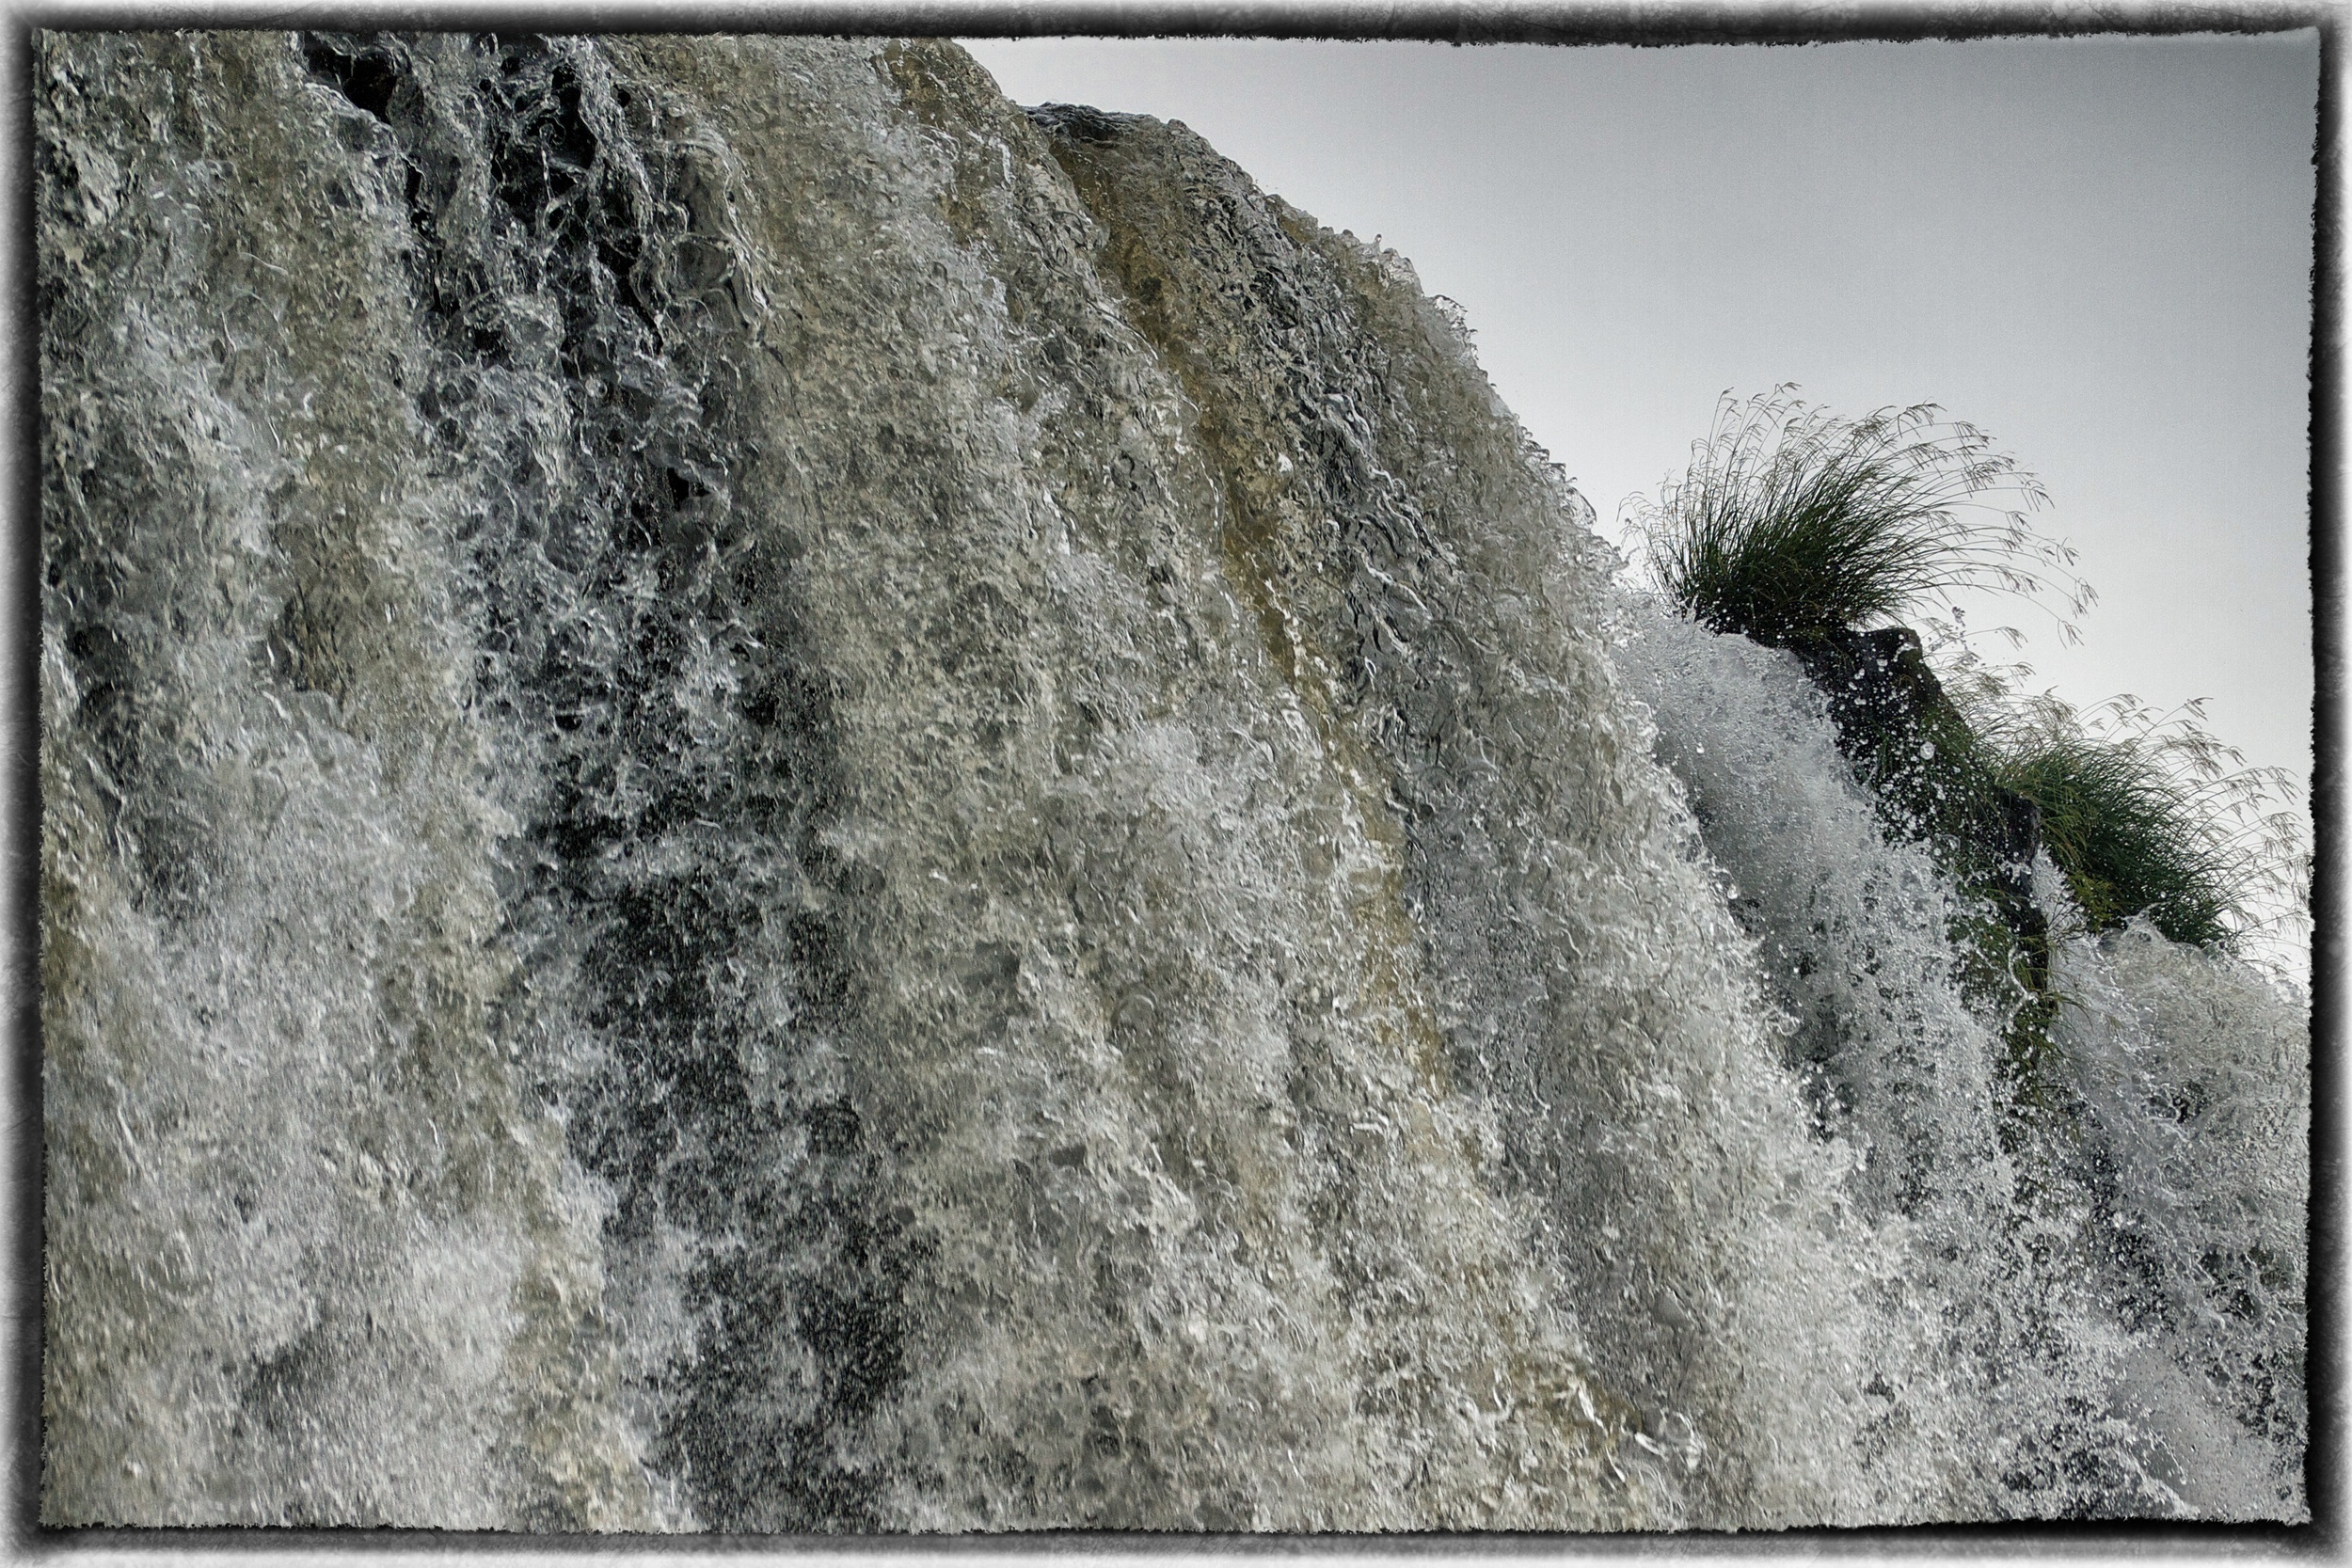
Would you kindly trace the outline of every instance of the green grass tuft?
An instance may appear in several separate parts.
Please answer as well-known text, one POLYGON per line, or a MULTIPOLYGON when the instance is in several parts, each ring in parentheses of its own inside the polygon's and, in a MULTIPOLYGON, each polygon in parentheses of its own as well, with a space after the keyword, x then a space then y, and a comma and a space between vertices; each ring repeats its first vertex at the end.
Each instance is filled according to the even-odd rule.
POLYGON ((2032 801, 2040 812, 2042 838, 2090 931, 2110 930, 2143 916, 2169 940, 2252 958, 2294 941, 2307 924, 2309 848, 2291 779, 2282 769, 2249 768, 2241 754, 2205 731, 2201 703, 2162 715, 2123 695, 2081 714, 2050 693, 2020 701, 2010 678, 1962 663, 1947 681, 1999 784, 2032 801))
POLYGON ((1695 445, 1688 472, 1662 484, 1655 502, 1638 497, 1629 504, 1651 567, 1669 599, 1703 624, 1771 643, 1889 620, 1927 597, 1965 587, 2009 593, 2039 602, 2055 588, 2078 615, 2092 596, 2072 571, 2073 552, 2029 528, 2025 514, 2047 503, 2039 483, 1969 424, 1947 421, 1935 404, 1883 409, 1850 421, 1798 401, 1783 387, 1742 402, 1724 394, 1710 436, 1695 445))
POLYGON ((2006 759, 2005 781, 2040 808, 2042 840, 2062 870, 2085 919, 2095 930, 2114 927, 2142 912, 2170 940, 2202 945, 2227 945, 2232 940, 2233 868, 2190 814, 2176 783, 2134 748, 2104 745, 2078 735, 2051 735, 2006 759))

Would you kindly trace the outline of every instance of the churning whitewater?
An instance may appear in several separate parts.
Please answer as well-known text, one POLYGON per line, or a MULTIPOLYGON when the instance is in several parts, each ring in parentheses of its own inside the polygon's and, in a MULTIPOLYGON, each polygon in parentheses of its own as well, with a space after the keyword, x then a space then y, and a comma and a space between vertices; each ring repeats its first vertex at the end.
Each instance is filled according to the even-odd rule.
POLYGON ((1017 110, 950 44, 794 40, 36 34, 33 49, 41 392, 41 897, 47 1268, 42 1518, 53 1524, 376 1524, 551 1530, 1640 1529, 2119 1515, 2301 1519, 2308 1032, 2299 995, 2141 927, 2090 938, 2043 864, 2069 1100, 2045 1116, 2004 1114, 2000 1021, 1961 983, 1940 873, 1885 837, 1794 659, 1665 616, 1620 583, 1584 501, 1522 433, 1408 265, 1270 198, 1183 126, 1077 109, 1017 110))

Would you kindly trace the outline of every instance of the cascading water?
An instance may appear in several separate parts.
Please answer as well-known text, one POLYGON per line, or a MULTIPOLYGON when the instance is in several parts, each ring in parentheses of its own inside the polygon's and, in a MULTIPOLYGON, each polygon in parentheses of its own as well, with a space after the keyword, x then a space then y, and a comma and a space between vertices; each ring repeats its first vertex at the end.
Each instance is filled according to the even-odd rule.
POLYGON ((1872 1217, 1907 1234, 1907 1254, 1886 1299, 1941 1336, 1896 1354, 1877 1382, 1896 1431, 1970 1448, 1978 1493, 2026 1515, 2202 1514, 2292 1517, 2302 1511, 2303 1226, 2308 1192, 2308 1035, 2298 1000, 2252 970, 2167 941, 2143 925, 2098 942, 2087 937, 2045 856, 2035 893, 2057 930, 2050 990, 2064 999, 2054 1029, 2071 1101, 2059 1117, 2004 1116, 1998 1024, 1967 1004, 1950 935, 1961 901, 1921 847, 1890 845, 1837 748, 1823 697, 1792 657, 1634 604, 1623 610, 1617 668, 1656 714, 1659 756, 1683 784, 1734 909, 1761 942, 1766 984, 1793 1022, 1787 1059, 1804 1077, 1820 1134, 1850 1143, 1862 1164, 1851 1188, 1872 1217))
POLYGON ((1076 110, 1017 111, 950 45, 798 40, 41 34, 34 48, 43 414, 43 987, 48 1250, 44 1517, 54 1522, 332 1522, 606 1529, 1681 1528, 2134 1513, 2300 1517, 2304 1022, 2265 980, 2140 931, 2062 948, 2071 1132, 2005 1133, 1995 1034, 1956 987, 1946 888, 1921 855, 1884 843, 1792 664, 1631 606, 1580 499, 1528 443, 1408 268, 1268 198, 1182 127, 1076 110))

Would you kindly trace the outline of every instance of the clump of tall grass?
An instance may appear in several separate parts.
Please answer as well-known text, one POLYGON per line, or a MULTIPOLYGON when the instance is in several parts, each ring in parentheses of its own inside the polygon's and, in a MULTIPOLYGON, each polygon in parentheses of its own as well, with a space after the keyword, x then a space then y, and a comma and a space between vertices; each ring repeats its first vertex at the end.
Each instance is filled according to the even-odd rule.
POLYGON ((2015 693, 2022 666, 2001 673, 1963 658, 1946 672, 1945 689, 1976 737, 1994 781, 2036 805, 2042 839, 2090 930, 2101 932, 2144 917, 2168 938, 2295 970, 2288 958, 2309 931, 2310 845, 2291 775, 2281 768, 2254 767, 2206 729, 2201 701, 2162 714, 2126 694, 2080 712, 2050 692, 2024 699, 2015 693))
MULTIPOLYGON (((1987 589, 2042 602, 2054 590, 2078 616, 2094 597, 2074 571, 2074 551, 2032 529, 2026 515, 2048 503, 2041 484, 1969 424, 1947 420, 1934 404, 1883 409, 1851 420, 1796 400, 1792 385, 1741 401, 1724 395, 1709 436, 1695 444, 1686 474, 1662 484, 1655 500, 1638 497, 1628 504, 1650 566, 1668 598, 1702 624, 1775 645, 1895 618, 1907 607, 1962 589, 1987 589)), ((2073 622, 2059 617, 2063 636, 2074 640, 2073 622)))
POLYGON ((2282 770, 2252 768, 2203 728, 2201 705, 2157 715, 2126 697, 2080 713, 2050 695, 2020 698, 2022 667, 1996 673, 1925 612, 1964 589, 2008 594, 2048 610, 2066 641, 2096 596, 2074 570, 2075 553, 2027 522, 2048 500, 2040 483, 1976 429, 1926 404, 1845 419, 1802 402, 1788 385, 1742 401, 1725 393, 1685 473, 1627 506, 1655 584, 1679 610, 1712 628, 1798 650, 1819 679, 1851 666, 1855 633, 1909 617, 1930 628, 1931 678, 1905 675, 1916 710, 1841 725, 1841 740, 1892 833, 1927 843, 1963 895, 1953 934, 1973 956, 1988 997, 2014 990, 2026 1000, 2010 1021, 2020 1050, 2038 1045, 2055 999, 2042 994, 2049 938, 2009 858, 2021 797, 2038 817, 2039 836, 2092 932, 2145 918, 2169 939, 2249 957, 2292 975, 2297 938, 2308 929, 2309 838, 2282 770))

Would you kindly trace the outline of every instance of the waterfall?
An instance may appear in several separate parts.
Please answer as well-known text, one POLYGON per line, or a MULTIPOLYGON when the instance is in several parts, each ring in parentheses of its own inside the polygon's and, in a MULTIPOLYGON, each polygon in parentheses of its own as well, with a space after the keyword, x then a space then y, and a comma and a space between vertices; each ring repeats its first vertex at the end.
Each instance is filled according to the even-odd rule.
POLYGON ((391 36, 38 33, 33 43, 41 409, 41 973, 47 1259, 43 1518, 53 1523, 397 1525, 567 1530, 1628 1529, 2100 1515, 2300 1518, 2308 1037, 2299 997, 2143 928, 2060 944, 2064 1115, 2021 1121, 2005 1108, 1997 1019, 1958 981, 1948 886, 1924 854, 1884 840, 1804 677, 1786 657, 1664 618, 1623 591, 1583 500, 1519 428, 1402 257, 1317 227, 1178 125, 1075 108, 1017 109, 951 44, 803 39, 391 36))
POLYGON ((1861 1164, 1851 1189, 1880 1224, 1906 1236, 1908 1255, 1890 1283, 1903 1321, 1939 1325, 1942 1341, 1888 1352, 1876 1382, 1894 1433, 1963 1453, 1973 1483, 1950 1503, 1973 1517, 2011 1508, 2026 1516, 2294 1517, 2302 1511, 2304 1221, 2308 1197, 2309 1036, 2300 1000, 2245 965, 2168 942, 2145 924, 2093 940, 2043 855, 2036 895, 2057 928, 2052 981, 2066 1101, 2058 1117, 2004 1117, 1999 1022, 1968 1002, 1950 935, 1962 900, 1921 847, 1889 844, 1837 748, 1823 698, 1791 655, 1671 618, 1637 601, 1622 615, 1618 666, 1656 715, 1659 756, 1683 785, 1738 918, 1760 941, 1764 983, 1791 1023, 1785 1059, 1804 1082, 1818 1134, 1852 1144, 1861 1164))

